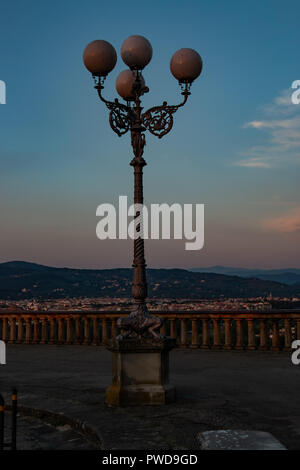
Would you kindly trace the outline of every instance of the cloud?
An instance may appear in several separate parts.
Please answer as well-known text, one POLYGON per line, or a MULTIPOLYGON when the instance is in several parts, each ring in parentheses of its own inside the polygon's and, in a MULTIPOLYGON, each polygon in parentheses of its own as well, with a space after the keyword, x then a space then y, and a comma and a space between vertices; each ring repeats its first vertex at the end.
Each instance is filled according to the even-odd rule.
POLYGON ((247 123, 242 127, 246 128, 265 129, 289 129, 295 127, 299 130, 300 118, 300 117, 296 117, 292 119, 277 120, 261 121, 252 121, 247 123))
POLYGON ((285 106, 290 106, 292 105, 291 100, 291 91, 289 90, 285 90, 281 95, 276 98, 275 98, 274 102, 276 105, 285 106))
POLYGON ((291 98, 293 92, 292 88, 281 92, 281 94, 274 99, 272 103, 263 106, 260 111, 263 118, 247 122, 243 126, 244 129, 253 129, 259 132, 265 132, 265 142, 261 145, 251 147, 245 151, 239 153, 239 157, 243 157, 236 161, 234 165, 246 167, 268 168, 276 166, 280 166, 287 161, 291 163, 300 163, 300 104, 296 105, 292 103, 291 98))
POLYGON ((249 122, 243 125, 243 128, 253 128, 257 129, 262 128, 266 126, 266 123, 262 121, 251 121, 253 122, 249 122))
POLYGON ((298 111, 296 107, 292 102, 292 95, 295 90, 290 88, 284 90, 274 99, 272 103, 266 104, 261 107, 261 111, 266 115, 271 116, 269 117, 276 116, 274 117, 292 115, 298 111))
POLYGON ((262 226, 264 230, 273 231, 280 233, 289 233, 296 232, 300 231, 300 207, 297 207, 284 214, 280 216, 267 219, 262 221, 262 226))
POLYGON ((253 168, 257 167, 260 168, 268 168, 270 167, 269 163, 268 163, 264 161, 259 161, 261 160, 254 158, 252 158, 247 160, 243 160, 236 162, 236 164, 237 166, 253 168))

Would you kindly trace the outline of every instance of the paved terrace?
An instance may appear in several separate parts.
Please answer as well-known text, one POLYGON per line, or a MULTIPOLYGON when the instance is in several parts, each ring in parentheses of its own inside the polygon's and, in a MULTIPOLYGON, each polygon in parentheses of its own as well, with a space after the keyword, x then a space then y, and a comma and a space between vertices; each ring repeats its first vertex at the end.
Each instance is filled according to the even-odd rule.
POLYGON ((226 351, 177 349, 171 352, 170 359, 171 380, 177 388, 178 398, 177 403, 164 406, 125 408, 109 408, 104 403, 105 388, 111 383, 111 354, 101 347, 66 345, 27 345, 7 344, 7 365, 0 367, 0 388, 9 402, 9 391, 14 384, 19 389, 19 404, 24 407, 23 414, 34 414, 30 418, 22 416, 19 432, 19 448, 76 448, 77 442, 80 449, 95 447, 106 449, 196 449, 195 435, 199 432, 212 429, 250 429, 270 432, 289 449, 300 449, 300 402, 299 398, 300 376, 300 366, 292 365, 289 352, 259 351, 226 351), (85 437, 78 433, 76 427, 85 432, 85 437), (41 411, 33 412, 32 407, 41 411))

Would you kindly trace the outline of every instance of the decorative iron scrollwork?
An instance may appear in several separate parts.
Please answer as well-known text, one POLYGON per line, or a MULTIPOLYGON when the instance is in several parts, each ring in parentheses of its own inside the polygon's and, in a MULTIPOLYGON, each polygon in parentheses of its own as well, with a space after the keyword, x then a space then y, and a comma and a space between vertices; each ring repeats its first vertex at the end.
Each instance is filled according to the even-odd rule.
POLYGON ((143 125, 154 135, 160 138, 167 134, 172 128, 173 124, 173 117, 171 112, 166 108, 160 106, 158 107, 154 107, 150 109, 142 115, 143 121, 143 125))
POLYGON ((111 112, 110 110, 109 121, 111 126, 114 132, 115 132, 120 136, 124 135, 130 128, 130 121, 128 118, 128 111, 123 109, 124 108, 116 107, 112 107, 111 112))
POLYGON ((180 104, 171 106, 165 100, 161 106, 156 106, 151 108, 141 115, 140 96, 146 90, 141 90, 136 99, 135 107, 127 106, 121 103, 116 98, 113 102, 106 100, 102 95, 103 83, 99 78, 95 87, 97 89, 99 97, 105 104, 110 111, 109 120, 111 126, 113 130, 118 136, 122 136, 136 125, 142 125, 151 133, 159 138, 161 138, 168 133, 169 133, 173 126, 173 114, 181 107, 185 104, 190 93, 188 84, 184 84, 184 91, 181 93, 184 98, 180 104))
POLYGON ((99 97, 105 104, 110 111, 109 120, 111 127, 115 133, 119 136, 124 135, 130 129, 132 122, 132 111, 130 107, 118 102, 118 99, 115 99, 114 102, 105 99, 102 95, 103 84, 99 80, 95 87, 97 90, 99 97))
POLYGON ((151 133, 159 138, 161 138, 168 133, 169 133, 173 126, 173 115, 178 109, 180 107, 184 105, 190 92, 186 92, 181 93, 185 96, 183 102, 178 105, 172 106, 168 105, 166 101, 160 106, 152 107, 142 115, 142 123, 149 131, 151 133))

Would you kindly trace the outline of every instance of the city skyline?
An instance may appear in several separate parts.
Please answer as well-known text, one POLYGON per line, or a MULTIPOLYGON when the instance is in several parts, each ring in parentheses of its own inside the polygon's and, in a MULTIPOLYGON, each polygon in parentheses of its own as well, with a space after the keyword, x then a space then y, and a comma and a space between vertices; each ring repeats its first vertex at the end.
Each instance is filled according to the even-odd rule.
POLYGON ((150 90, 144 101, 146 108, 166 101, 176 105, 181 99, 179 86, 169 71, 169 62, 173 53, 182 46, 196 49, 203 57, 203 73, 191 88, 192 96, 186 106, 176 114, 173 131, 160 142, 148 135, 144 156, 148 164, 145 170, 145 204, 158 203, 205 204, 205 241, 203 250, 192 252, 184 251, 184 240, 147 240, 145 246, 148 267, 170 267, 193 268, 217 265, 256 268, 300 268, 300 200, 298 192, 300 135, 300 106, 291 103, 292 82, 300 78, 295 51, 300 36, 297 20, 300 8, 296 1, 281 2, 275 1, 238 3, 213 1, 204 5, 192 0, 184 10, 180 1, 152 2, 151 8, 133 1, 129 18, 128 6, 118 1, 113 6, 91 0, 84 3, 67 1, 39 2, 32 0, 30 5, 15 1, 2 7, 3 24, 0 33, 1 78, 6 84, 6 105, 0 105, 1 215, 0 261, 23 260, 47 265, 86 268, 129 267, 132 261, 132 244, 130 240, 98 240, 96 236, 96 207, 103 203, 116 204, 120 194, 132 199, 131 149, 128 136, 118 139, 110 129, 105 108, 97 101, 93 83, 82 64, 82 53, 87 43, 95 39, 106 39, 114 45, 118 54, 117 68, 107 77, 104 93, 111 99, 117 96, 114 85, 117 74, 126 67, 119 54, 122 41, 131 34, 140 34, 148 38, 153 47, 153 58, 143 73, 150 90), (143 25, 141 30, 135 29, 138 22, 143 25))

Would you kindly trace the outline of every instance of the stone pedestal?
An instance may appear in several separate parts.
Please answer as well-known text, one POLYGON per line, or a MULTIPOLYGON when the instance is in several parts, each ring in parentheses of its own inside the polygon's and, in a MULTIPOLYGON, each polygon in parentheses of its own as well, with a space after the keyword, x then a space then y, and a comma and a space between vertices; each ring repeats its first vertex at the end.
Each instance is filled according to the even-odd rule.
POLYGON ((157 339, 147 338, 138 339, 134 338, 125 338, 127 339, 115 340, 106 343, 106 347, 112 352, 112 384, 106 389, 106 401, 107 405, 120 406, 143 405, 161 405, 175 401, 175 388, 169 384, 169 352, 175 345, 176 341, 172 338, 157 339))

